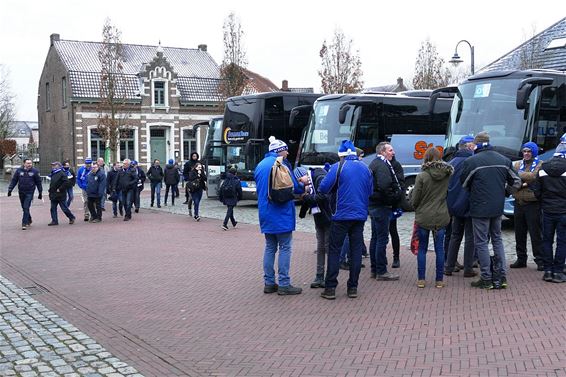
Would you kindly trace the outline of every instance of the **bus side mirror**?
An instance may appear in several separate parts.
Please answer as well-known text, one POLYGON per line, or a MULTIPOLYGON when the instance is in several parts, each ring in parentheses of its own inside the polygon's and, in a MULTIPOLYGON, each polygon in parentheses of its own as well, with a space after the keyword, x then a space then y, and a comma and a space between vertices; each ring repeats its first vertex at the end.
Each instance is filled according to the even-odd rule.
POLYGON ((350 109, 350 105, 346 104, 345 104, 341 106, 339 112, 339 122, 340 124, 344 124, 346 117, 347 114, 350 109))
POLYGON ((522 110, 526 109, 528 99, 531 93, 537 86, 548 85, 552 84, 554 80, 553 78, 541 77, 533 77, 522 80, 517 90, 516 101, 516 108, 522 110))
POLYGON ((435 107, 438 98, 443 97, 448 97, 446 98, 454 97, 454 94, 458 92, 458 88, 455 86, 452 86, 448 87, 440 88, 433 90, 433 91, 430 96, 428 106, 428 113, 433 116, 435 107))
POLYGON ((292 108, 289 119, 289 124, 290 128, 303 128, 304 124, 299 124, 299 119, 296 118, 301 116, 306 115, 307 120, 312 110, 312 105, 302 105, 292 108))

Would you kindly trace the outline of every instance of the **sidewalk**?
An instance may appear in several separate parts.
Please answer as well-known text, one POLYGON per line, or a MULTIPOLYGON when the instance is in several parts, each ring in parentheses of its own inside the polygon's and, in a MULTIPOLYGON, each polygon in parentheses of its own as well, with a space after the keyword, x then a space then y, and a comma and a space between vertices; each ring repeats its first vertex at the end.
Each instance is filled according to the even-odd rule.
MULTIPOLYGON (((57 227, 47 227, 50 212, 47 203, 34 205, 32 212, 34 223, 30 230, 21 231, 19 201, 1 197, 1 274, 21 287, 43 287, 34 298, 90 336, 114 355, 146 376, 485 376, 566 376, 566 285, 544 283, 534 268, 509 271, 510 289, 490 292, 469 288, 469 280, 457 275, 448 278, 446 289, 416 289, 416 260, 407 250, 402 251, 401 281, 380 282, 369 279, 369 268, 362 270, 358 299, 348 299, 345 294, 347 274, 341 271, 336 301, 328 302, 318 296, 320 291, 307 288, 315 273, 314 234, 295 232, 293 241, 292 284, 304 287, 303 295, 290 297, 263 294, 262 267, 263 239, 256 225, 239 224, 237 230, 221 231, 218 220, 203 219, 197 223, 185 216, 143 209, 129 223, 107 217, 98 225, 80 221, 71 226, 64 221, 57 227)), ((433 257, 429 256, 428 283, 433 283, 433 257)), ((72 207, 80 220, 79 202, 72 207)))

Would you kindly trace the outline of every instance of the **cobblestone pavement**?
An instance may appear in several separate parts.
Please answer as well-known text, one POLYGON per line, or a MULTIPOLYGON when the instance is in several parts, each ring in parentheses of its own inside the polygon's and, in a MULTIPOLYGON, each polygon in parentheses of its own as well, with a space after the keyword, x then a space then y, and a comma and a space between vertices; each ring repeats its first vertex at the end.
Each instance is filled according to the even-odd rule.
POLYGON ((121 376, 138 377, 142 376, 132 367, 110 354, 101 345, 34 299, 30 295, 25 289, 19 288, 4 277, 0 276, 0 376, 42 377, 63 376, 68 377, 85 376, 96 377, 100 376, 115 377, 121 376))

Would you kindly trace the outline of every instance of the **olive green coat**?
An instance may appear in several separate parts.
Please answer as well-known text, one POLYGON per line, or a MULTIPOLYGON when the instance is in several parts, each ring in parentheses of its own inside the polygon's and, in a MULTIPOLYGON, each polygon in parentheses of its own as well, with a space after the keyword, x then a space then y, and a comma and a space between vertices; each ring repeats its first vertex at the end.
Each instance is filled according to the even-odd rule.
POLYGON ((429 230, 436 230, 446 227, 450 220, 446 201, 449 179, 453 172, 453 167, 443 161, 435 161, 423 164, 421 173, 417 176, 414 188, 411 193, 411 202, 415 210, 415 221, 419 226, 429 230))

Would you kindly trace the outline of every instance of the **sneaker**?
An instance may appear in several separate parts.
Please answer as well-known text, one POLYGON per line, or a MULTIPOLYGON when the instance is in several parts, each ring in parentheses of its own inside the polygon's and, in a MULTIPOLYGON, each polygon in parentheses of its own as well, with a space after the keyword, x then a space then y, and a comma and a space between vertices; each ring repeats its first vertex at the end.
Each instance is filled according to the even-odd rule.
POLYGON ((392 272, 386 272, 386 273, 379 275, 379 273, 376 277, 377 280, 380 281, 392 281, 399 280, 399 275, 391 273, 392 272))
POLYGON ((152 203, 151 202, 150 207, 154 207, 154 203, 152 203))
POLYGON ((201 217, 199 216, 195 216, 195 219, 198 223, 201 219, 201 217))
POLYGON ((23 224, 22 226, 22 230, 27 230, 27 228, 26 224, 23 224))
POLYGON ((545 271, 547 272, 544 272, 543 279, 544 281, 551 282, 553 281, 553 273, 549 271, 545 271))
POLYGON ((135 213, 139 213, 139 208, 136 208, 135 211, 135 213))
POLYGON ((315 278, 315 280, 311 283, 310 288, 314 288, 312 289, 319 288, 325 288, 325 282, 323 279, 319 278, 315 278))
POLYGON ((127 216, 125 217, 124 217, 123 221, 130 221, 131 219, 131 217, 127 216))
POLYGON ((417 287, 420 288, 425 288, 426 284, 425 280, 417 280, 417 287))
POLYGON ((325 288, 323 292, 319 295, 323 298, 330 300, 334 300, 336 297, 335 292, 335 288, 325 288))
POLYGON ((161 205, 159 204, 158 203, 157 208, 161 208, 161 205))
POLYGON ((69 224, 72 225, 74 224, 75 220, 75 218, 73 218, 69 220, 69 224))
POLYGON ((457 261, 455 263, 455 267, 459 268, 458 269, 458 271, 463 270, 464 268, 464 266, 460 263, 457 261))
POLYGON ((490 281, 486 281, 482 279, 480 279, 471 283, 471 286, 477 288, 489 290, 493 289, 493 283, 490 281))
POLYGON ((527 265, 526 261, 516 260, 514 263, 510 264, 510 268, 526 268, 527 266, 527 265))
POLYGON ((102 221, 99 219, 95 219, 91 222, 94 223, 99 223, 102 221))
POLYGON ((564 272, 560 272, 558 273, 554 273, 553 277, 552 282, 557 283, 562 283, 566 282, 566 274, 562 273, 564 272))
POLYGON ((229 230, 227 229, 229 228, 225 225, 221 225, 221 228, 225 231, 229 230))
POLYGON ((347 289, 347 296, 350 298, 357 298, 358 296, 357 292, 357 288, 352 287, 347 289))
POLYGON ((438 288, 444 288, 445 286, 445 285, 444 281, 436 281, 435 283, 435 287, 438 288))
POLYGON ((349 264, 346 262, 342 262, 341 264, 340 262, 339 269, 344 270, 349 270, 350 268, 349 264))
POLYGON ((85 216, 84 219, 85 222, 88 222, 89 221, 89 217, 87 216, 85 216))
POLYGON ((283 286, 285 287, 279 286, 277 291, 278 295, 297 295, 302 293, 302 288, 291 286, 293 285, 288 285, 290 286, 283 286))
POLYGON ((238 223, 237 220, 233 225, 232 223, 233 227, 233 228, 237 228, 236 227, 238 223))
POLYGON ((470 271, 464 271, 464 275, 463 273, 464 278, 469 278, 474 277, 478 275, 478 273, 472 270, 470 271))
POLYGON ((274 293, 278 291, 278 285, 276 284, 274 285, 265 285, 264 288, 264 292, 265 294, 269 294, 274 293))
POLYGON ((398 259, 394 259, 394 260, 391 266, 393 268, 399 268, 400 266, 400 260, 398 259))
POLYGON ((49 223, 48 226, 56 226, 60 224, 57 223, 52 221, 52 222, 49 223))
POLYGON ((506 279, 507 278, 502 278, 501 281, 501 289, 506 289, 508 287, 508 283, 506 279))
POLYGON ((500 280, 499 280, 496 279, 492 281, 493 290, 494 289, 502 289, 502 284, 500 280))

